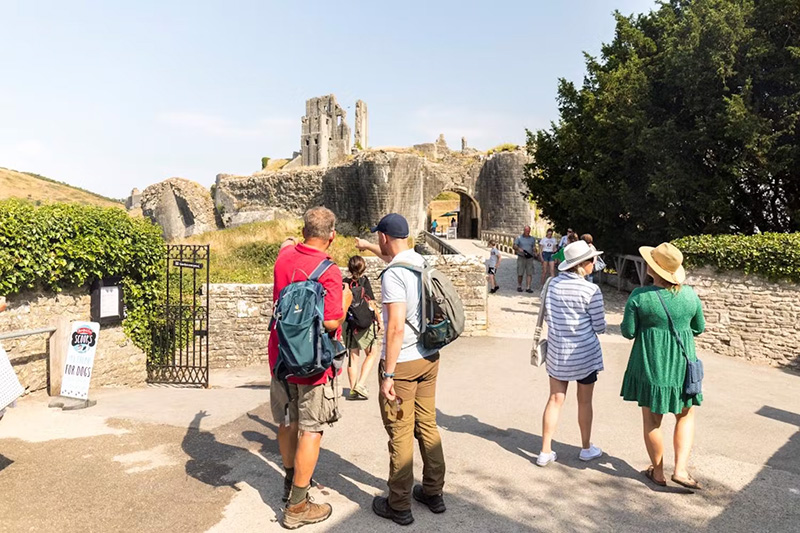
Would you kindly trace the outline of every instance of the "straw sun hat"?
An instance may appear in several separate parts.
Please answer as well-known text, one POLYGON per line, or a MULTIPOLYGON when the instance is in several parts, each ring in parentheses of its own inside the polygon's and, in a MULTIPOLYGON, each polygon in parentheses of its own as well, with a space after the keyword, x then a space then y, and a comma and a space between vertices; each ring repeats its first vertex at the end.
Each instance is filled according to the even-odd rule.
POLYGON ((653 271, 666 281, 675 284, 683 284, 686 278, 685 268, 682 266, 683 256, 680 250, 671 244, 665 242, 656 247, 643 246, 639 248, 640 254, 653 271))

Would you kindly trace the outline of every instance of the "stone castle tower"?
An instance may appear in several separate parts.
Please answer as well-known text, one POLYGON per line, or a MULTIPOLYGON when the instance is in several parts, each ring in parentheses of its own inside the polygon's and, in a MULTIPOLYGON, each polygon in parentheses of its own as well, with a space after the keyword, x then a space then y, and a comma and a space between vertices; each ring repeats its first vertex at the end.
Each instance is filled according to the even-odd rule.
POLYGON ((346 112, 336 101, 335 95, 331 94, 326 96, 312 98, 306 101, 306 114, 302 119, 301 148, 301 160, 303 166, 327 166, 337 164, 345 160, 352 150, 351 131, 345 120, 346 112))

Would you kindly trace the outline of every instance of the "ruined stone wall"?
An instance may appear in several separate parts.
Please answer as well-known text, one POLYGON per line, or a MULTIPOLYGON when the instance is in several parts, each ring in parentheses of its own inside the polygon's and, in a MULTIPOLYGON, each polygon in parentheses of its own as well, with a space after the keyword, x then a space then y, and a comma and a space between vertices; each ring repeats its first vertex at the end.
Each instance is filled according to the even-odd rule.
POLYGON ((324 205, 334 211, 340 219, 361 227, 372 226, 386 213, 397 212, 407 217, 412 232, 416 233, 426 228, 426 208, 437 195, 446 190, 457 192, 469 197, 463 201, 467 224, 462 226, 462 231, 468 230, 469 218, 474 214, 479 220, 479 229, 517 233, 530 220, 530 208, 523 195, 522 173, 527 157, 521 152, 502 152, 487 158, 481 154, 463 154, 448 151, 443 158, 437 160, 410 151, 372 150, 360 153, 347 163, 328 168, 297 168, 258 173, 248 177, 220 175, 217 180, 216 203, 224 225, 231 226, 248 222, 300 215, 311 206, 324 205))
POLYGON ((524 174, 524 166, 528 161, 527 155, 522 151, 496 153, 487 158, 480 171, 475 187, 475 195, 479 200, 481 211, 481 219, 482 230, 487 230, 510 233, 521 233, 523 227, 530 223, 530 206, 526 198, 527 190, 523 182, 524 174))
POLYGON ((216 214, 209 190, 195 182, 181 178, 171 178, 145 188, 141 196, 141 206, 143 214, 161 226, 164 238, 169 241, 183 238, 217 229, 216 214))
POLYGON ((215 192, 215 202, 224 227, 232 227, 251 222, 301 216, 309 208, 323 204, 322 189, 322 179, 326 170, 319 168, 301 168, 297 169, 262 172, 246 177, 221 174, 217 176, 215 192))
POLYGON ((304 166, 326 166, 341 163, 351 152, 351 131, 345 120, 346 112, 337 102, 333 94, 325 96, 312 98, 306 101, 306 115, 302 117, 301 150, 301 161, 304 166))
MULTIPOLYGON (((268 363, 268 352, 269 322, 272 315, 273 284, 210 284, 210 294, 210 355, 209 363, 211 368, 225 368, 268 363)), ((488 312, 484 265, 483 261, 476 257, 454 256, 426 256, 427 261, 450 277, 464 304, 466 321, 464 336, 477 336, 487 334, 488 312)), ((367 266, 366 274, 370 279, 376 298, 380 302, 380 283, 378 276, 386 265, 379 258, 366 258, 367 266)), ((348 275, 346 269, 342 269, 343 277, 348 275)))
POLYGON ((706 332, 696 338, 697 346, 719 354, 742 358, 776 366, 785 366, 800 370, 800 284, 770 282, 758 276, 734 272, 719 272, 710 268, 690 270, 686 283, 692 286, 702 301, 706 324, 706 332))
MULTIPOLYGON (((0 314, 0 331, 27 330, 53 326, 58 318, 63 316, 75 321, 90 321, 90 297, 88 289, 64 291, 58 295, 39 293, 25 293, 8 297, 8 309, 0 314)), ((140 386, 146 381, 146 356, 126 336, 119 325, 101 327, 90 387, 140 386)), ((49 338, 47 333, 18 339, 1 341, 22 384, 29 391, 47 389, 49 338)))
POLYGON ((364 150, 368 148, 368 112, 366 103, 361 100, 356 101, 355 122, 355 145, 357 149, 364 150))

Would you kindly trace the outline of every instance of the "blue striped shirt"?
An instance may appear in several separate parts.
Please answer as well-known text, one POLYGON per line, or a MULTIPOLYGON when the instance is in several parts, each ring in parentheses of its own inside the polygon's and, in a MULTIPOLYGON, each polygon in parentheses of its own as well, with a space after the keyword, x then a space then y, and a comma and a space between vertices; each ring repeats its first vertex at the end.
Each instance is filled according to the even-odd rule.
POLYGON ((548 343, 546 365, 548 374, 554 378, 563 381, 571 381, 583 379, 595 371, 603 370, 602 350, 597 335, 606 332, 603 295, 598 286, 585 280, 577 274, 569 272, 562 272, 550 282, 545 303, 545 317, 548 327, 548 343))

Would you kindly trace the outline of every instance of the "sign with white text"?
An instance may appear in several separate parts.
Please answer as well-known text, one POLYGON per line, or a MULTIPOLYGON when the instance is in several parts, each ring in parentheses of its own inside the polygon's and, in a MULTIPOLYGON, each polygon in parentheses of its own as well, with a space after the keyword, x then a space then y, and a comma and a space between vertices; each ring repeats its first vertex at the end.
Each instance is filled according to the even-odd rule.
POLYGON ((87 400, 90 382, 100 329, 100 325, 95 322, 71 322, 71 331, 62 381, 61 396, 87 400))

